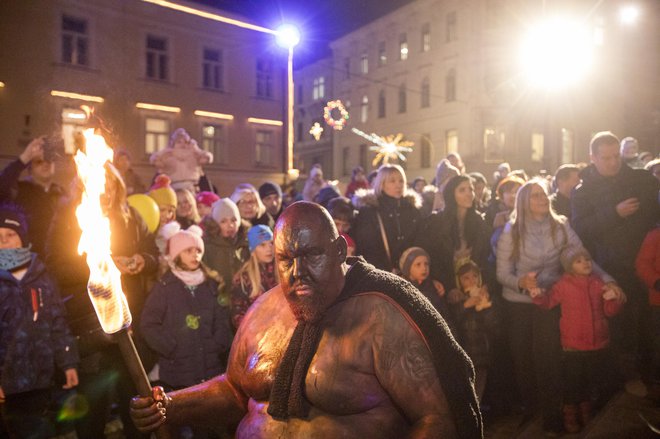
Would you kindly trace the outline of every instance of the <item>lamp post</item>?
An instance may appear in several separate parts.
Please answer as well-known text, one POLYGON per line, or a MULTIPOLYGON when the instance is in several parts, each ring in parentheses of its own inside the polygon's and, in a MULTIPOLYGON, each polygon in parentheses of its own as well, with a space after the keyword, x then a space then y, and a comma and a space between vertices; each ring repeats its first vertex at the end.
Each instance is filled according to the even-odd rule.
POLYGON ((287 70, 287 102, 286 106, 287 126, 287 134, 286 138, 287 148, 287 179, 297 179, 297 171, 293 166, 293 154, 294 132, 293 122, 294 106, 294 92, 293 69, 293 49, 300 41, 300 35, 298 30, 295 26, 288 24, 282 24, 277 31, 277 43, 282 47, 288 49, 287 70))

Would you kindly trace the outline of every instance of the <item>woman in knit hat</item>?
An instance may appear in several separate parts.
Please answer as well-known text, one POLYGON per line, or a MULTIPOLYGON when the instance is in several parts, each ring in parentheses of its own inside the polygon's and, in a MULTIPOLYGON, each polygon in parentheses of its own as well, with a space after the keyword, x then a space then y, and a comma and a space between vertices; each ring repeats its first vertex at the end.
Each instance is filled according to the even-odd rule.
POLYGON ((220 199, 218 195, 212 192, 208 191, 201 191, 195 196, 197 208, 200 217, 203 218, 211 213, 213 203, 214 203, 220 199))
POLYGON ((266 212, 266 208, 262 202, 259 193, 253 185, 246 183, 242 183, 237 186, 230 197, 232 201, 236 204, 239 210, 241 218, 253 225, 262 224, 266 225, 272 229, 274 228, 274 219, 266 212))
POLYGON ((230 198, 222 198, 213 204, 211 215, 204 218, 202 224, 205 231, 203 239, 206 249, 203 260, 206 265, 220 273, 227 289, 231 286, 233 277, 243 264, 249 257, 249 253, 247 237, 247 232, 250 227, 249 223, 241 219, 238 207, 230 198))
POLYGON ((165 226, 163 233, 167 240, 167 260, 169 269, 153 287, 143 310, 141 322, 141 329, 148 344, 158 354, 159 378, 165 388, 171 390, 195 385, 223 372, 226 366, 223 362, 231 344, 231 333, 227 308, 220 305, 219 285, 214 276, 201 262, 204 249, 201 229, 194 225, 185 230, 180 229, 179 223, 173 222, 165 226))
POLYGON ((265 292, 276 286, 279 281, 278 273, 275 266, 273 240, 273 234, 270 228, 263 225, 258 225, 250 228, 248 232, 248 238, 250 257, 234 277, 231 298, 231 320, 235 330, 238 328, 247 310, 252 303, 265 292))

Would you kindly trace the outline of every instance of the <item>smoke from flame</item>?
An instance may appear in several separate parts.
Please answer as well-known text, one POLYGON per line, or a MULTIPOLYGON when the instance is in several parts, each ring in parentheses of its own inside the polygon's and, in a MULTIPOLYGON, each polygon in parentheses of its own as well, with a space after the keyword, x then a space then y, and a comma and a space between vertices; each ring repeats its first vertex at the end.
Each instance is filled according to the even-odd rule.
POLYGON ((101 203, 106 191, 106 163, 113 161, 113 151, 105 142, 103 137, 94 133, 94 129, 89 129, 84 132, 85 142, 85 151, 79 150, 74 157, 79 178, 84 188, 80 205, 76 208, 76 216, 82 232, 78 247, 79 254, 85 253, 90 272, 88 284, 88 292, 103 329, 107 333, 114 333, 130 325, 132 319, 121 284, 121 275, 111 257, 111 238, 110 223, 101 203))

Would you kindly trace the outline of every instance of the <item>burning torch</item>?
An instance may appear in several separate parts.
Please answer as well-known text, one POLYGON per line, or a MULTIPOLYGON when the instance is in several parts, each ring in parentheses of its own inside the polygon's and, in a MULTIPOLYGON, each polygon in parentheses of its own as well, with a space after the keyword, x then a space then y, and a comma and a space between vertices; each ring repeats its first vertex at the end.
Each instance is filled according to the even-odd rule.
MULTIPOLYGON (((111 242, 110 221, 100 201, 106 194, 106 163, 113 161, 113 151, 105 142, 103 137, 94 133, 94 129, 89 129, 84 132, 85 142, 85 151, 79 150, 74 157, 79 178, 84 188, 80 205, 76 208, 76 216, 82 232, 78 248, 79 254, 86 253, 86 260, 90 270, 90 274, 87 286, 89 295, 104 332, 115 335, 123 358, 138 392, 142 396, 151 396, 153 391, 128 329, 133 320, 121 284, 121 274, 111 257, 111 242)), ((166 438, 170 436, 166 429, 161 427, 156 433, 157 438, 166 438)))

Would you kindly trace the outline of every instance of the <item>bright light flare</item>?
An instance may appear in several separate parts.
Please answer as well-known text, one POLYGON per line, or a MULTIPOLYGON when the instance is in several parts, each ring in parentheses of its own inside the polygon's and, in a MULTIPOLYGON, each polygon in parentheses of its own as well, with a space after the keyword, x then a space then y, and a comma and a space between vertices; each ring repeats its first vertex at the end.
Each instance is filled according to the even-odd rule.
POLYGON ((556 89, 572 85, 584 78, 591 67, 593 51, 593 45, 591 37, 587 29, 577 23, 561 19, 554 19, 542 23, 532 28, 528 34, 523 40, 520 53, 520 59, 526 78, 532 85, 549 89, 556 89))
POLYGON ((292 48, 296 46, 300 41, 300 33, 297 27, 293 25, 289 24, 283 24, 277 29, 276 34, 276 40, 278 45, 284 48, 292 48))
POLYGON ((90 272, 88 283, 88 292, 102 327, 106 333, 114 333, 130 325, 132 319, 126 298, 121 288, 121 275, 111 257, 111 238, 110 223, 101 203, 106 191, 106 163, 113 160, 113 151, 105 142, 103 137, 94 133, 94 129, 89 129, 84 132, 86 143, 84 152, 79 150, 74 157, 78 176, 84 188, 80 205, 76 208, 76 216, 82 232, 78 247, 79 254, 85 253, 90 272))
POLYGON ((619 12, 619 17, 621 22, 626 25, 632 25, 636 23, 640 15, 640 11, 638 7, 633 5, 628 5, 622 7, 619 12))

